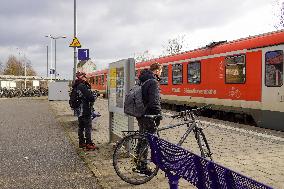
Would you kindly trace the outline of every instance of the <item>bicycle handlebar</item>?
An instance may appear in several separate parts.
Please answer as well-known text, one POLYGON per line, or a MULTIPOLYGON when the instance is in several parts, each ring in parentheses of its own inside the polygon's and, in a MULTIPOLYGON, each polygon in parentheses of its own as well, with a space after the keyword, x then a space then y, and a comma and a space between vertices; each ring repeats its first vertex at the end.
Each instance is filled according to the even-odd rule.
POLYGON ((156 115, 144 115, 144 117, 154 119, 158 118, 162 118, 163 116, 160 114, 156 115))
POLYGON ((185 113, 189 113, 192 112, 193 113, 197 111, 202 111, 206 109, 210 109, 212 107, 209 105, 206 105, 196 108, 191 109, 183 111, 181 112, 185 113))
POLYGON ((210 109, 212 107, 209 105, 206 105, 196 108, 186 110, 179 112, 177 113, 179 114, 173 115, 162 114, 154 115, 144 115, 144 117, 152 119, 167 117, 174 118, 172 119, 177 118, 183 118, 187 115, 193 114, 196 115, 195 112, 200 111, 202 111, 206 109, 210 109))

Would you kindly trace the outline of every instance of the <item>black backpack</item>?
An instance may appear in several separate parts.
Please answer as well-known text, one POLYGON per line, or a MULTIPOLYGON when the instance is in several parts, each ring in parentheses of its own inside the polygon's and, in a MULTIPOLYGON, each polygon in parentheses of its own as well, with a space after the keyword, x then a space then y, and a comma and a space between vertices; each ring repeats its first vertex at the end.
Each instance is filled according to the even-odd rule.
POLYGON ((75 110, 73 109, 77 109, 79 108, 81 103, 82 103, 82 100, 81 100, 79 92, 75 86, 73 89, 72 87, 72 90, 70 94, 70 97, 69 104, 71 108, 71 109, 75 110))

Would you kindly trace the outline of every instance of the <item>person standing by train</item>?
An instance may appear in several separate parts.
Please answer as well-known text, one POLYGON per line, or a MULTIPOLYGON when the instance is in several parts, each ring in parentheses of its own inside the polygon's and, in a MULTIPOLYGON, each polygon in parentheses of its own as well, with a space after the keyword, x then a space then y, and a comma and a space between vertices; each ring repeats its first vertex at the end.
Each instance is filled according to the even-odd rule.
MULTIPOLYGON (((161 114, 160 91, 159 83, 161 74, 162 72, 162 68, 161 64, 157 63, 153 63, 150 67, 150 69, 146 69, 142 70, 139 79, 140 84, 146 83, 142 86, 142 97, 145 108, 146 106, 145 115, 156 115, 161 114)), ((143 117, 136 118, 138 122, 140 132, 145 132, 152 133, 152 134, 156 132, 156 130, 160 123, 160 119, 153 120, 149 118, 146 118, 142 116, 143 117)), ((135 170, 135 171, 148 176, 152 174, 151 168, 147 167, 147 162, 140 162, 137 166, 135 170)), ((136 151, 140 154, 139 151, 140 149, 144 149, 145 143, 145 141, 139 141, 137 147, 136 151)), ((143 156, 147 157, 148 155, 148 151, 144 151, 146 152, 143 152, 143 156)))
POLYGON ((78 94, 80 99, 80 103, 79 107, 76 111, 76 113, 78 117, 78 123, 79 121, 78 129, 79 147, 81 148, 85 148, 88 150, 93 150, 97 148, 95 145, 92 140, 92 117, 93 105, 96 99, 96 95, 91 91, 91 86, 88 82, 86 74, 83 72, 77 72, 76 75, 76 79, 72 87, 78 94))

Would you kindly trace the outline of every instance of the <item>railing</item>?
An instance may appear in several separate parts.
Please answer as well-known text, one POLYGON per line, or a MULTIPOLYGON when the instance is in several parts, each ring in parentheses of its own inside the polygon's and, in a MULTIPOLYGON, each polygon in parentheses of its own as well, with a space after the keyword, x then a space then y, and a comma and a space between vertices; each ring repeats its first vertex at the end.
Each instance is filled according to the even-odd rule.
POLYGON ((150 134, 147 134, 151 149, 151 153, 152 161, 159 166, 159 168, 165 172, 169 180, 170 189, 178 189, 178 183, 180 178, 183 178, 188 181, 199 189, 271 189, 271 187, 265 185, 252 179, 238 173, 218 164, 203 158, 176 145, 150 134))

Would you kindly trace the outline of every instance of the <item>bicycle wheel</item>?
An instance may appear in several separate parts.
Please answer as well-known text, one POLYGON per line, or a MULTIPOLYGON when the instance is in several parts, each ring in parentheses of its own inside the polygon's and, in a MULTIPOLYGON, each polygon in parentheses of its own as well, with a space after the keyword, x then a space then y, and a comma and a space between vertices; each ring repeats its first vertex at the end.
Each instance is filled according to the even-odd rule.
POLYGON ((143 184, 151 180, 157 173, 159 168, 151 161, 151 150, 146 136, 142 134, 136 133, 137 134, 132 134, 125 137, 120 141, 118 142, 114 151, 113 158, 113 165, 116 172, 119 177, 126 182, 134 185, 138 185, 143 184), (148 173, 140 169, 141 165, 147 166, 148 173), (142 146, 141 148, 141 144, 143 144, 142 146))
POLYGON ((201 157, 206 158, 210 160, 214 160, 212 158, 212 154, 210 150, 210 148, 204 133, 203 132, 201 128, 197 128, 195 135, 201 154, 201 157))

